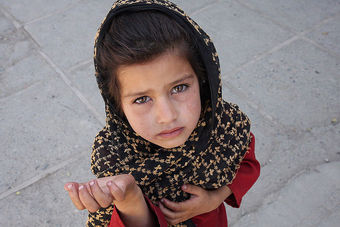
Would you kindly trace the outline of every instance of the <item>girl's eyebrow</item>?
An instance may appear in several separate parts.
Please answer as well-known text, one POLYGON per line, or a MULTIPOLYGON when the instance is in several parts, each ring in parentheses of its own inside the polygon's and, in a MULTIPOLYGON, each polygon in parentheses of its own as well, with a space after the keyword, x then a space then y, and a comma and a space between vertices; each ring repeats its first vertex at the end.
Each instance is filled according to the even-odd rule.
POLYGON ((186 75, 184 77, 170 83, 169 85, 171 86, 182 82, 188 79, 194 78, 194 75, 190 74, 186 75))
MULTIPOLYGON (((146 94, 152 90, 150 89, 147 90, 134 93, 129 93, 123 96, 125 98, 131 97, 142 96, 146 94)), ((182 82, 188 79, 194 78, 194 75, 192 74, 187 74, 189 75, 185 75, 184 77, 170 83, 169 82, 169 86, 173 86, 174 85, 182 82)))

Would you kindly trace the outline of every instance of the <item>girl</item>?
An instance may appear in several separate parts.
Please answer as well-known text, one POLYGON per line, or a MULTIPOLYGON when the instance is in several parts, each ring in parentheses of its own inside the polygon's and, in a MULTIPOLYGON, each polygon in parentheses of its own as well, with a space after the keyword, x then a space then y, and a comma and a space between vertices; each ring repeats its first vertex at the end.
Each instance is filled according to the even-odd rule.
POLYGON ((93 147, 91 169, 98 179, 81 184, 73 182, 64 185, 77 209, 89 209, 88 226, 168 226, 227 226, 227 220, 223 200, 233 206, 239 207, 242 197, 254 183, 258 177, 260 168, 254 154, 254 138, 250 131, 250 122, 246 115, 241 112, 237 106, 222 100, 219 62, 215 49, 210 39, 199 26, 171 2, 160 0, 122 0, 116 2, 104 20, 96 36, 94 61, 97 81, 106 105, 106 125, 96 137, 93 147))

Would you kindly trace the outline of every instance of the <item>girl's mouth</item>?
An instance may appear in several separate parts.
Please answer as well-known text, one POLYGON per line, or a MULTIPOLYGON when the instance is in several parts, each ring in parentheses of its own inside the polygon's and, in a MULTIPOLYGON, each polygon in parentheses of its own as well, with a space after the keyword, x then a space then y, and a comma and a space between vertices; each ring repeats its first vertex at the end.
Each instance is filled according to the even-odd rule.
POLYGON ((172 138, 177 136, 182 133, 182 132, 184 129, 184 127, 176 127, 178 128, 174 128, 170 130, 165 130, 158 134, 159 137, 166 138, 172 138))

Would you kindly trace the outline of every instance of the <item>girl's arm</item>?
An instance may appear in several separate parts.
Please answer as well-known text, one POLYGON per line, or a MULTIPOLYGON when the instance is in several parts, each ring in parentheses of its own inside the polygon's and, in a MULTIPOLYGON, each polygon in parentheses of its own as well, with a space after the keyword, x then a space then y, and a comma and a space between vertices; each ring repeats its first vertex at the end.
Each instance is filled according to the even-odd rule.
POLYGON ((249 190, 259 177, 260 171, 260 164, 256 159, 254 151, 255 149, 255 138, 253 134, 251 134, 252 138, 248 151, 240 165, 240 167, 233 182, 227 186, 224 186, 218 189, 209 191, 199 187, 191 185, 186 185, 189 187, 181 189, 191 194, 191 198, 188 200, 183 202, 177 203, 164 199, 160 205, 160 207, 165 216, 165 217, 170 224, 175 224, 215 209, 224 201, 234 207, 239 207, 243 196, 249 190))
POLYGON ((251 137, 252 139, 250 144, 249 149, 242 162, 235 178, 232 183, 227 186, 232 190, 232 194, 224 201, 229 205, 236 208, 240 207, 241 202, 243 197, 250 188, 251 188, 258 178, 260 174, 260 164, 257 160, 255 154, 255 137, 251 132, 251 137))
MULTIPOLYGON (((122 221, 127 227, 131 226, 132 227, 137 226, 146 227, 151 226, 149 227, 156 226, 155 219, 145 200, 145 199, 141 190, 135 183, 130 191, 123 200, 119 200, 115 201, 115 205, 122 221)), ((109 182, 108 185, 111 191, 116 189, 113 188, 113 184, 109 182)))
MULTIPOLYGON (((159 207, 155 205, 145 196, 145 200, 147 203, 149 207, 149 208, 154 215, 155 220, 157 220, 157 226, 162 227, 167 227, 168 225, 163 213, 162 212, 159 207)), ((118 210, 117 210, 115 206, 112 213, 110 224, 109 227, 125 227, 126 225, 124 223, 118 210)))
POLYGON ((230 196, 232 192, 228 186, 223 186, 218 189, 212 190, 206 190, 198 186, 190 185, 183 185, 182 190, 192 195, 191 196, 190 199, 182 202, 173 202, 166 199, 162 199, 159 206, 165 217, 168 223, 172 225, 180 223, 198 215, 212 211, 218 208, 228 196, 230 196))

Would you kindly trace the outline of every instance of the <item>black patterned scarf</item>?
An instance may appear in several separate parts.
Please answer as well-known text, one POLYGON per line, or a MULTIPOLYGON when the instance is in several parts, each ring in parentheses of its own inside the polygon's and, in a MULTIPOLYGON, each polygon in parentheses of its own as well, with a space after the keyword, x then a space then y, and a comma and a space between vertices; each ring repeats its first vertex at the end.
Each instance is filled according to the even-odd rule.
MULTIPOLYGON (((206 189, 216 189, 232 182, 243 158, 247 151, 250 140, 250 122, 246 115, 241 112, 237 106, 226 102, 222 100, 222 93, 220 69, 218 57, 213 44, 208 36, 199 26, 174 4, 168 1, 160 0, 119 0, 114 4, 98 30, 95 40, 95 48, 94 59, 97 55, 97 47, 102 40, 111 23, 112 18, 118 14, 128 11, 155 10, 162 12, 173 18, 196 39, 204 66, 209 87, 210 96, 202 108, 201 116, 196 128, 184 144, 176 148, 166 149, 153 144, 143 139, 134 132, 126 120, 122 119, 115 111, 114 105, 103 91, 103 79, 98 71, 98 65, 95 64, 97 81, 105 102, 106 110, 106 125, 95 138, 91 160, 91 170, 98 178, 120 174, 128 173, 133 175, 137 183, 145 195, 155 204, 163 197, 173 201, 183 201, 190 197, 181 190, 181 186, 186 183, 197 185, 206 189)), ((87 226, 105 226, 110 222, 113 206, 89 214, 87 226)), ((190 226, 193 222, 189 221, 176 226, 190 226)))

